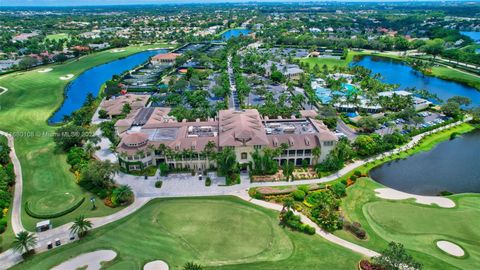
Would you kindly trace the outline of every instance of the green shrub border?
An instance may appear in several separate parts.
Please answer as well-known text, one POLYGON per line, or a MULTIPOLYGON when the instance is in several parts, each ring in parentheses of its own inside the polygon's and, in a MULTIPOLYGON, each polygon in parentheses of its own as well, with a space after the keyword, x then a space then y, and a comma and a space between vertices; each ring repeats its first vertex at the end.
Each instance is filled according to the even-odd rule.
POLYGON ((34 218, 41 219, 48 219, 57 218, 63 216, 72 212, 78 208, 85 200, 85 196, 69 208, 56 213, 50 214, 42 214, 34 213, 29 207, 29 202, 28 200, 25 204, 25 210, 28 215, 34 218))

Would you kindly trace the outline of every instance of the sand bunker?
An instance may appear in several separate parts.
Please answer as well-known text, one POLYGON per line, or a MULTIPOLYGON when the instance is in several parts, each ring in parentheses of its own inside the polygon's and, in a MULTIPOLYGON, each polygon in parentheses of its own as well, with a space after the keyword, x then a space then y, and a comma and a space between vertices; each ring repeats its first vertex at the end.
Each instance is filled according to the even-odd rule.
POLYGON ((465 254, 464 250, 459 246, 458 245, 451 242, 442 240, 443 241, 437 241, 436 243, 437 247, 441 249, 443 251, 453 256, 460 257, 464 256, 465 254))
POLYGON ((67 75, 59 77, 61 80, 68 80, 74 77, 74 75, 72 74, 67 74, 67 75))
POLYGON ((0 86, 0 95, 1 95, 7 92, 9 90, 7 88, 3 87, 0 86))
POLYGON ((450 199, 444 197, 434 196, 425 196, 417 195, 406 193, 389 188, 380 188, 375 190, 376 196, 384 199, 395 200, 402 200, 412 198, 416 199, 416 202, 420 204, 424 204, 428 205, 435 204, 440 207, 447 208, 451 208, 455 207, 455 203, 450 199))
POLYGON ((163 261, 159 260, 155 260, 157 261, 152 261, 144 265, 143 269, 146 270, 169 270, 169 268, 168 264, 163 261))
POLYGON ((37 71, 40 73, 45 73, 49 72, 53 70, 52 68, 45 68, 37 71))
POLYGON ((69 270, 81 268, 86 267, 87 270, 97 270, 101 269, 101 262, 105 262, 112 261, 116 257, 117 253, 112 250, 99 250, 93 252, 85 253, 73 258, 66 261, 59 265, 52 268, 51 270, 69 270))
POLYGON ((115 53, 123 52, 126 50, 123 49, 115 49, 110 52, 115 53))

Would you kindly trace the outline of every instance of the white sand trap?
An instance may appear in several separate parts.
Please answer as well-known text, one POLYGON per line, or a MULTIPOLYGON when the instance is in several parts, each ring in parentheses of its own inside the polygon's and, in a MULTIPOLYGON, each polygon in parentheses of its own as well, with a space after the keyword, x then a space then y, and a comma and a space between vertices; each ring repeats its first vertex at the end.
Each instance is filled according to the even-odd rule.
POLYGON ((110 52, 115 53, 123 52, 126 50, 123 49, 115 49, 110 52))
POLYGON ((72 74, 67 74, 67 75, 59 77, 61 80, 68 80, 74 77, 74 75, 72 74))
POLYGON ((9 90, 7 88, 3 87, 0 86, 0 95, 4 94, 9 90))
POLYGON ((436 244, 438 248, 439 248, 445 252, 453 256, 460 257, 464 256, 465 254, 464 250, 459 246, 458 245, 451 242, 442 240, 443 241, 437 241, 436 244))
POLYGON ((389 188, 380 188, 376 189, 375 188, 376 196, 384 199, 397 200, 402 200, 412 198, 416 199, 416 202, 420 204, 424 204, 428 205, 435 204, 440 207, 447 208, 451 208, 455 207, 455 203, 450 199, 444 197, 436 196, 424 196, 411 194, 399 191, 389 188))
POLYGON ((169 268, 168 264, 163 261, 159 260, 155 260, 157 261, 152 261, 144 265, 143 270, 169 270, 169 268))
POLYGON ((117 253, 112 250, 98 250, 96 251, 82 254, 78 256, 68 260, 57 266, 50 269, 53 270, 69 270, 81 268, 86 267, 87 270, 97 270, 101 269, 101 262, 105 262, 112 261, 116 257, 117 253))
POLYGON ((44 69, 38 70, 39 73, 45 73, 49 72, 53 70, 52 68, 46 68, 44 69))

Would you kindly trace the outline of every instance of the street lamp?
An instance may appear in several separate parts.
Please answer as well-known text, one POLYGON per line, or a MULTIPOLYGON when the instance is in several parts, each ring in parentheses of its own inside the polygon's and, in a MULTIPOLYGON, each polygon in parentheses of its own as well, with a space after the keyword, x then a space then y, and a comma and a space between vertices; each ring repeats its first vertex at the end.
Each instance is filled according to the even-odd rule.
POLYGON ((95 197, 91 197, 90 202, 92 203, 92 207, 91 210, 95 210, 96 208, 95 201, 95 197))

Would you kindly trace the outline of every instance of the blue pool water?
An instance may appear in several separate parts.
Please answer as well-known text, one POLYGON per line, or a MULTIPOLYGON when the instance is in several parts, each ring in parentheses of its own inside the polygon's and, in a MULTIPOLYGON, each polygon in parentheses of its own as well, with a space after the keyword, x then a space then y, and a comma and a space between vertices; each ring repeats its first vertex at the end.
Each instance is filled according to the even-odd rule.
POLYGON ((230 29, 222 34, 221 36, 223 40, 228 40, 233 37, 237 37, 241 35, 248 35, 251 31, 252 30, 244 29, 230 29))
POLYGON ((135 67, 147 61, 150 57, 159 53, 167 52, 167 50, 154 50, 142 52, 92 68, 84 72, 70 83, 65 90, 66 97, 62 105, 48 121, 52 124, 61 123, 66 115, 67 116, 81 108, 88 94, 91 93, 96 97, 102 84, 111 79, 113 75, 118 75, 135 67))
POLYGON ((480 32, 476 32, 464 31, 465 32, 461 32, 461 34, 465 35, 471 38, 477 43, 479 43, 480 41, 480 32))
POLYGON ((359 116, 358 115, 358 114, 354 112, 353 112, 346 113, 347 116, 351 118, 359 116))
MULTIPOLYGON (((316 94, 323 104, 328 104, 331 100, 332 91, 330 89, 322 87, 317 87, 316 90, 316 94)), ((346 91, 346 93, 343 91, 334 91, 333 93, 338 95, 341 96, 348 96, 357 92, 358 92, 358 90, 355 86, 351 84, 343 83, 342 85, 346 91)))
POLYGON ((462 96, 470 98, 472 102, 472 106, 480 106, 480 91, 474 88, 456 82, 444 80, 439 78, 424 75, 420 72, 415 70, 405 63, 391 59, 380 57, 366 56, 354 61, 351 65, 358 65, 363 66, 369 69, 374 73, 380 73, 384 82, 392 84, 400 84, 400 89, 404 89, 408 87, 414 87, 417 89, 425 89, 432 93, 437 95, 440 99, 445 100, 454 96, 462 96))

